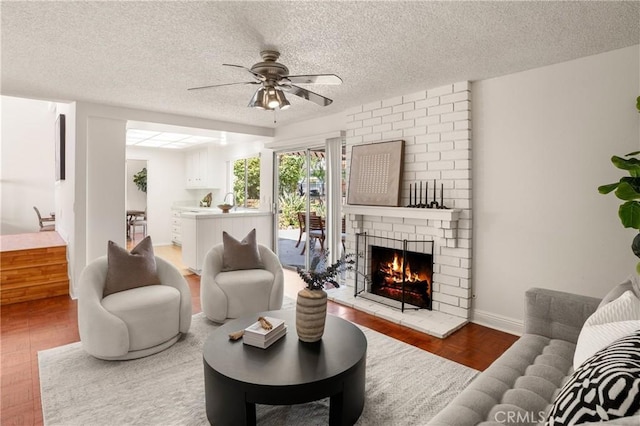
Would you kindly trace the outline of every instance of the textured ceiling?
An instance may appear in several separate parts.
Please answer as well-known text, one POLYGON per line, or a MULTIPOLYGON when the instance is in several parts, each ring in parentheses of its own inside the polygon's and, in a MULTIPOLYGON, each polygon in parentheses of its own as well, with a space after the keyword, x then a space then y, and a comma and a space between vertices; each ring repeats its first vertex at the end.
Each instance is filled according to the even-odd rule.
POLYGON ((280 60, 293 74, 335 73, 345 81, 339 86, 303 86, 335 100, 332 105, 324 108, 290 95, 291 109, 277 113, 277 126, 337 112, 356 105, 458 81, 485 79, 629 46, 640 43, 640 2, 319 2, 282 1, 202 2, 17 2, 1 2, 1 94, 53 100, 82 100, 275 128, 273 113, 246 107, 256 86, 235 86, 188 92, 187 87, 251 80, 246 71, 220 65, 225 62, 249 67, 260 60, 259 51, 273 47, 281 52, 280 60))

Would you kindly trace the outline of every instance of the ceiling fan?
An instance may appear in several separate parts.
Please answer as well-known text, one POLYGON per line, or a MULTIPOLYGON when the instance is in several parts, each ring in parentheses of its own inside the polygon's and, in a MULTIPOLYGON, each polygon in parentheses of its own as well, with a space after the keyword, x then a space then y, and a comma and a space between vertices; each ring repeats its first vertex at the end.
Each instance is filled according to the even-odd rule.
POLYGON ((290 105, 283 92, 289 93, 323 106, 329 106, 333 100, 300 87, 295 84, 314 84, 337 85, 342 83, 342 79, 334 74, 300 75, 290 75, 287 67, 277 61, 280 55, 279 51, 271 50, 263 50, 261 56, 263 61, 255 64, 250 68, 239 65, 229 64, 222 65, 245 69, 253 76, 254 81, 220 84, 189 88, 188 91, 234 85, 260 85, 247 106, 266 110, 287 109, 290 105))

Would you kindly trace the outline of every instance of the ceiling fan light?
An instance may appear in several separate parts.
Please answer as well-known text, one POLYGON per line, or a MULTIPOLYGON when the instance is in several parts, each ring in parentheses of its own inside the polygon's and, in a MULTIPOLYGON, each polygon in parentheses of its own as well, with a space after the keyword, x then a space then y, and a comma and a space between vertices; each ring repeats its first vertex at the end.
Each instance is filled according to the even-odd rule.
POLYGON ((250 100, 248 107, 256 107, 256 102, 258 97, 258 93, 259 89, 258 88, 250 100))
POLYGON ((280 106, 280 102, 277 95, 277 90, 273 87, 268 87, 266 91, 266 103, 269 109, 274 109, 280 106))
POLYGON ((249 108, 250 107, 261 109, 267 109, 267 106, 265 102, 266 97, 265 94, 265 88, 261 88, 256 91, 251 100, 249 104, 249 108))
POLYGON ((291 106, 289 102, 284 95, 284 93, 280 90, 276 90, 276 97, 278 101, 280 109, 283 110, 287 109, 291 106))

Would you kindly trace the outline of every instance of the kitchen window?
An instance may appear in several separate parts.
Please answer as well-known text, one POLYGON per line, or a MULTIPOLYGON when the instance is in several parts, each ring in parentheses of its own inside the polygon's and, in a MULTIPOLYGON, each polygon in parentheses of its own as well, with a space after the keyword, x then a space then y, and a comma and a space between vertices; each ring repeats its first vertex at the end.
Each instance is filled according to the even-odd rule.
POLYGON ((234 160, 232 170, 234 202, 236 206, 255 209, 259 208, 260 196, 260 157, 252 157, 234 160))

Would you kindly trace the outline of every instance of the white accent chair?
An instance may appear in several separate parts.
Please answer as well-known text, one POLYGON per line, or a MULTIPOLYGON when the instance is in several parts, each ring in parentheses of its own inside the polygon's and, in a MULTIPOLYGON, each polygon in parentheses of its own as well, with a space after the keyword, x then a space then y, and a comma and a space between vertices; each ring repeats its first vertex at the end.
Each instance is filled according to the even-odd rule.
POLYGON ((246 315, 263 311, 280 309, 283 303, 284 281, 282 266, 276 254, 264 245, 258 244, 258 249, 265 269, 251 269, 222 272, 224 246, 222 243, 212 247, 205 257, 201 278, 201 305, 206 317, 215 322, 222 323, 229 318, 236 318, 246 315))
POLYGON ((191 323, 192 307, 191 294, 188 284, 177 268, 162 258, 155 257, 157 272, 161 284, 145 286, 122 291, 102 297, 107 273, 107 257, 103 256, 88 264, 81 274, 78 291, 78 322, 80 338, 84 349, 94 357, 106 360, 125 360, 139 358, 162 351, 177 342, 181 335, 188 332, 191 323))

